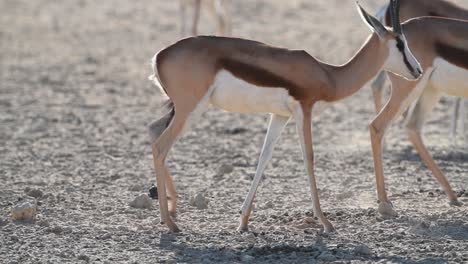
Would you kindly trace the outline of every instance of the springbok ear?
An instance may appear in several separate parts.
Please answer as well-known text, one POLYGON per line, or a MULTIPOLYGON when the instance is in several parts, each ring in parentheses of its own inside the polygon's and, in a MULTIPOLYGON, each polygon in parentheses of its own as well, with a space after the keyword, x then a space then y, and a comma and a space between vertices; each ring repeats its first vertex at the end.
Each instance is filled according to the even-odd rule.
POLYGON ((365 11, 357 1, 356 3, 357 7, 362 19, 366 22, 370 29, 378 35, 380 39, 383 39, 387 33, 387 30, 380 21, 365 11))

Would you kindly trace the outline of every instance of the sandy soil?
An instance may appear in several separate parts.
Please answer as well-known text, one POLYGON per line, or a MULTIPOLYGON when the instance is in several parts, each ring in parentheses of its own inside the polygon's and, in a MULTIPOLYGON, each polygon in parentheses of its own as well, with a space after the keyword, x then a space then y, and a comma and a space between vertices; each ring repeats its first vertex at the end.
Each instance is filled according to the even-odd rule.
MULTIPOLYGON (((267 115, 235 115, 212 108, 174 147, 168 162, 179 192, 180 208, 177 223, 183 232, 174 236, 160 223, 156 201, 152 210, 134 209, 127 204, 138 194, 145 193, 154 181, 147 126, 158 114, 158 91, 146 78, 150 73, 149 60, 155 52, 178 39, 178 7, 175 1, 124 0, 102 1, 0 0, 0 263, 120 262, 149 263, 217 262, 294 263, 334 262, 341 263, 468 263, 468 199, 463 192, 467 188, 468 148, 465 142, 453 145, 449 132, 452 99, 444 99, 437 107, 425 131, 428 147, 466 205, 450 208, 445 195, 410 146, 402 129, 396 124, 389 133, 384 157, 387 185, 399 217, 386 220, 378 216, 370 145, 367 126, 374 115, 370 89, 366 86, 356 95, 327 109, 313 124, 317 175, 323 209, 338 230, 336 234, 322 235, 318 224, 311 216, 310 194, 294 124, 289 124, 278 145, 258 192, 249 233, 236 233, 239 209, 250 185, 266 128, 267 115), (10 208, 23 200, 32 199, 24 193, 29 189, 40 189, 44 195, 37 199, 39 213, 34 222, 13 222, 10 218, 10 208), (203 191, 210 201, 206 210, 200 210, 188 205, 192 194, 203 191), (233 165, 233 171, 227 174, 222 167, 233 165)), ((227 4, 233 20, 235 35, 291 48, 304 49, 318 58, 334 63, 343 63, 355 52, 369 33, 356 12, 353 1, 333 0, 310 1, 306 0, 235 0, 227 4)), ((372 13, 386 1, 380 0, 361 1, 372 13)), ((214 29, 209 18, 202 18, 202 32, 209 33, 214 29)))

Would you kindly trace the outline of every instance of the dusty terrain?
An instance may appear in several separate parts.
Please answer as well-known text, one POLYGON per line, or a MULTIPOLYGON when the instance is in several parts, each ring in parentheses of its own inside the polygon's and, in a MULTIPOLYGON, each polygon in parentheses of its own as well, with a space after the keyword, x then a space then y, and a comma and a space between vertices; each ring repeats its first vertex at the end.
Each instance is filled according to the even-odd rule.
MULTIPOLYGON (((258 192, 249 233, 236 233, 239 209, 248 190, 266 129, 267 115, 241 115, 210 109, 174 147, 168 162, 179 192, 180 204, 177 223, 184 232, 174 235, 159 223, 159 210, 155 201, 152 210, 131 208, 128 204, 138 194, 145 193, 154 181, 147 125, 158 116, 158 90, 146 79, 150 72, 149 60, 155 52, 179 38, 177 1, 122 0, 104 1, 0 0, 0 263, 61 263, 65 262, 120 263, 207 263, 211 262, 300 263, 328 262, 347 263, 468 263, 468 199, 463 192, 468 186, 468 144, 459 138, 455 145, 449 135, 452 98, 446 98, 438 105, 426 126, 425 137, 430 150, 464 203, 462 207, 450 207, 445 195, 410 146, 402 129, 396 123, 388 134, 384 160, 388 190, 399 216, 394 219, 382 219, 376 212, 377 207, 371 151, 367 126, 374 114, 370 88, 366 86, 356 95, 325 110, 313 124, 317 175, 323 209, 338 230, 336 234, 324 235, 311 216, 311 199, 294 124, 289 124, 279 142, 258 192), (10 219, 10 209, 21 201, 32 199, 24 193, 32 189, 41 191, 43 195, 37 199, 38 215, 33 222, 15 222, 10 219), (209 198, 208 209, 200 210, 189 205, 190 196, 201 191, 209 198)), ((334 0, 255 0, 235 0, 227 5, 233 21, 233 34, 285 47, 307 50, 310 54, 332 63, 344 63, 359 47, 369 33, 368 29, 360 20, 352 1, 334 0)), ((380 0, 362 0, 363 5, 373 13, 386 1, 380 0)), ((214 29, 209 18, 203 18, 201 32, 210 33, 214 29)))

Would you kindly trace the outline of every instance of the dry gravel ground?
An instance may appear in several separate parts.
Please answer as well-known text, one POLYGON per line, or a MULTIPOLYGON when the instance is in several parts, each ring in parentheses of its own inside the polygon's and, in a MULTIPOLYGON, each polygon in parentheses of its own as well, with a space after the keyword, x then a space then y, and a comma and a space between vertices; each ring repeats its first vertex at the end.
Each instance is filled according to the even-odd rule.
MULTIPOLYGON (((437 107, 427 125, 425 134, 429 148, 457 191, 461 194, 462 207, 450 207, 444 194, 410 146, 402 129, 396 124, 388 135, 384 161, 389 192, 399 214, 398 218, 385 220, 378 216, 370 145, 367 126, 373 116, 370 88, 366 87, 356 95, 327 109, 313 124, 316 155, 316 171, 323 209, 337 228, 337 234, 322 235, 318 224, 311 216, 311 199, 294 124, 289 124, 275 152, 258 192, 249 233, 237 234, 238 211, 250 185, 266 128, 267 115, 241 115, 210 109, 174 147, 168 162, 179 192, 180 208, 177 223, 183 230, 182 234, 172 235, 159 222, 159 210, 153 200, 153 209, 136 209, 127 205, 138 195, 146 192, 155 180, 146 126, 158 116, 158 91, 146 78, 150 73, 149 59, 155 52, 178 39, 178 1, 120 0, 106 1, 0 0, 0 263, 122 262, 139 263, 207 263, 211 262, 300 263, 330 262, 345 263, 468 263, 468 198, 461 192, 467 188, 468 152, 466 140, 454 145, 448 134, 452 99, 444 99, 437 107), (33 222, 13 222, 10 217, 10 209, 22 200, 31 200, 25 192, 37 197, 38 215, 33 222), (208 209, 200 210, 189 205, 190 195, 203 191, 209 200, 208 209)), ((335 63, 342 63, 354 53, 369 33, 355 10, 354 1, 332 0, 257 0, 235 0, 228 4, 234 26, 234 35, 256 39, 272 44, 306 50, 318 58, 335 63)), ((363 4, 373 12, 386 1, 380 0, 364 0, 363 4)), ((214 30, 208 18, 203 18, 202 33, 214 30)))

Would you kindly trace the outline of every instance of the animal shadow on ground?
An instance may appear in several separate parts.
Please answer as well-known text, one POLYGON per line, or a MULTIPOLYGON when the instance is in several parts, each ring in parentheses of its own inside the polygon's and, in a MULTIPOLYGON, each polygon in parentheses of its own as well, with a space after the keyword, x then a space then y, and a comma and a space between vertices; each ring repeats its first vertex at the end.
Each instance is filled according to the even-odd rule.
MULTIPOLYGON (((420 260, 412 260, 403 257, 356 253, 353 249, 338 245, 328 245, 319 238, 311 244, 307 245, 278 244, 276 245, 253 245, 241 247, 229 247, 222 244, 213 244, 213 246, 194 247, 192 242, 185 242, 186 237, 193 235, 162 233, 159 247, 162 252, 174 252, 174 259, 177 263, 203 259, 203 263, 238 263, 242 262, 261 263, 273 263, 279 261, 282 263, 308 263, 342 261, 363 261, 401 263, 413 264, 430 263, 436 264, 441 263, 447 263, 446 259, 438 258, 427 258, 420 260)), ((434 234, 438 233, 434 230, 434 234)))

